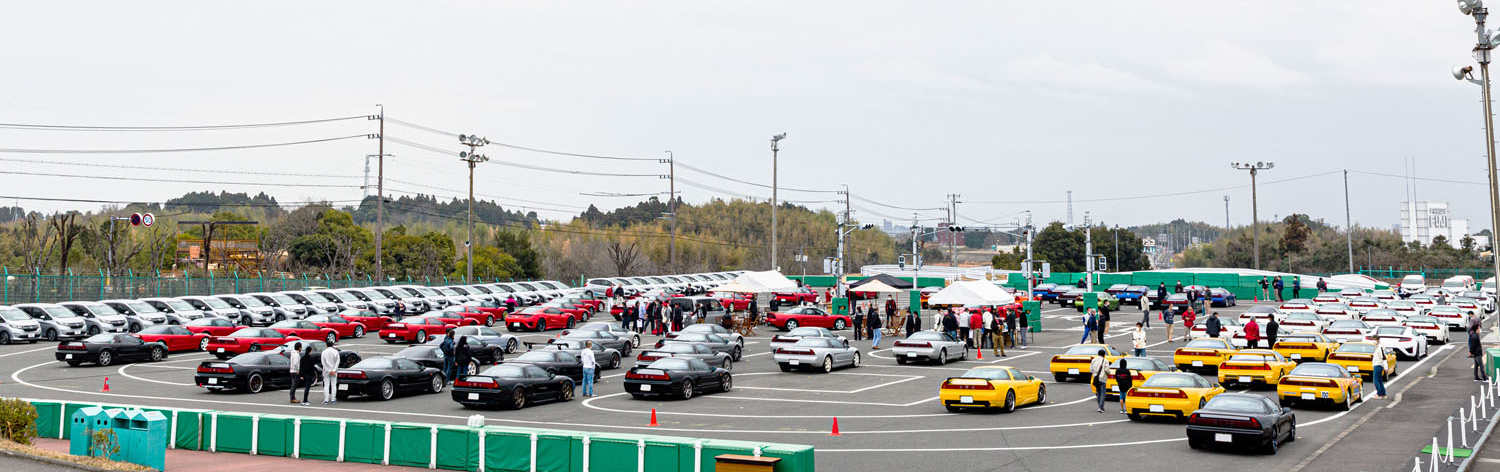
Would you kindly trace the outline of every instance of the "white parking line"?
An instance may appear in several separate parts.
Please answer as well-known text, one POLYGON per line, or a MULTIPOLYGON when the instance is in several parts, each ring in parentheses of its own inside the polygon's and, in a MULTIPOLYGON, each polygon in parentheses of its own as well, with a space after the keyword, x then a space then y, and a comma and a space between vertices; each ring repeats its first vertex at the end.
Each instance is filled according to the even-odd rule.
POLYGON ((174 382, 157 380, 141 377, 128 373, 127 369, 137 364, 127 364, 117 368, 117 373, 122 376, 136 380, 167 385, 186 386, 197 386, 193 383, 174 382))
POLYGON ((4 354, 0 354, 0 357, 5 357, 22 354, 52 349, 55 349, 55 347, 43 347, 27 350, 4 354))

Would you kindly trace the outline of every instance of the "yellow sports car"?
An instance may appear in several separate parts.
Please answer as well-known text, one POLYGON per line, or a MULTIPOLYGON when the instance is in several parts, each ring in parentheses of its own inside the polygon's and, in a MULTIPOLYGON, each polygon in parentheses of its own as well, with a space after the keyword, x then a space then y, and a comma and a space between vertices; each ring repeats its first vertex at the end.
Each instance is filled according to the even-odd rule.
POLYGON ((1214 370, 1232 354, 1238 350, 1228 339, 1220 338, 1205 338, 1189 341, 1184 347, 1174 350, 1174 362, 1181 370, 1196 370, 1205 371, 1214 370))
POLYGON ((1145 416, 1168 416, 1178 419, 1185 419, 1209 400, 1226 391, 1223 387, 1213 383, 1195 373, 1179 372, 1165 372, 1154 375, 1141 385, 1133 387, 1125 396, 1124 407, 1130 419, 1138 421, 1145 416))
POLYGON ((1274 350, 1264 349, 1248 349, 1237 352, 1219 366, 1218 375, 1220 383, 1226 385, 1243 384, 1252 385, 1256 384, 1275 385, 1284 375, 1295 367, 1296 363, 1288 360, 1274 350))
MULTIPOLYGON (((1178 370, 1171 365, 1157 359, 1145 357, 1125 357, 1113 362, 1108 370, 1108 378, 1105 385, 1107 397, 1117 397, 1120 393, 1116 375, 1119 368, 1124 364, 1126 369, 1130 370, 1132 379, 1132 385, 1138 385, 1156 374, 1164 372, 1173 372, 1178 370)), ((1097 395, 1097 390, 1093 388, 1091 383, 1091 388, 1097 395)))
POLYGON ((1393 351, 1382 346, 1366 342, 1350 342, 1342 345, 1327 357, 1327 363, 1339 365, 1352 374, 1356 374, 1362 377, 1371 377, 1373 369, 1373 359, 1375 355, 1385 356, 1388 368, 1384 376, 1388 378, 1397 376, 1397 357, 1393 351))
POLYGON ((1320 362, 1310 362, 1299 365, 1279 381, 1277 392, 1281 406, 1312 403, 1331 404, 1342 410, 1349 410, 1353 403, 1363 401, 1362 378, 1356 375, 1351 375, 1346 368, 1332 364, 1320 362))
POLYGON ((1330 339, 1319 333, 1296 333, 1280 336, 1276 344, 1271 348, 1294 362, 1321 362, 1325 361, 1329 353, 1338 348, 1339 343, 1330 339))
POLYGON ((1106 351, 1105 361, 1111 363, 1119 358, 1126 357, 1124 353, 1111 346, 1103 344, 1081 344, 1070 348, 1062 354, 1056 355, 1051 358, 1049 369, 1054 376, 1055 381, 1064 382, 1073 379, 1088 381, 1091 363, 1101 349, 1106 351))
POLYGON ((1018 405, 1033 404, 1043 404, 1046 400, 1046 388, 1042 380, 1022 373, 1019 369, 1006 366, 982 366, 968 370, 962 376, 948 378, 940 387, 940 401, 949 412, 956 412, 966 409, 984 410, 998 407, 1005 412, 1012 412, 1018 405))

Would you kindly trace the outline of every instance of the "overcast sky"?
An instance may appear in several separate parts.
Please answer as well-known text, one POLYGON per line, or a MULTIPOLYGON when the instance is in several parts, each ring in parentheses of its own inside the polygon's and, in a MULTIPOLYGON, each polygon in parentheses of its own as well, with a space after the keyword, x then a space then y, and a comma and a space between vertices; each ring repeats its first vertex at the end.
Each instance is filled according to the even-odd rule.
MULTIPOLYGON (((1404 159, 1415 158, 1419 176, 1480 184, 1419 181, 1418 199, 1451 202, 1455 218, 1470 218, 1473 230, 1489 227, 1479 87, 1451 79, 1452 66, 1472 63, 1473 23, 1449 2, 1373 1, 892 2, 860 1, 442 2, 25 2, 12 4, 1 20, 0 123, 137 126, 251 123, 376 114, 383 103, 388 117, 456 133, 480 133, 495 142, 588 154, 661 159, 670 149, 682 164, 758 183, 771 182, 770 135, 783 132, 780 184, 790 188, 834 190, 849 184, 860 220, 910 219, 913 212, 875 204, 936 209, 950 192, 961 194, 960 223, 1008 222, 1029 208, 1040 221, 1064 220, 1066 190, 1073 190, 1075 220, 1090 210, 1096 221, 1125 225, 1184 218, 1223 224, 1226 194, 1235 225, 1250 222, 1249 176, 1228 167, 1232 161, 1275 161, 1259 188, 1262 219, 1299 211, 1343 225, 1342 169, 1402 175, 1404 159), (1212 189, 1170 198, 1120 198, 1212 189)), ((192 190, 266 191, 283 201, 359 199, 364 155, 376 153, 376 141, 357 138, 313 145, 218 152, 107 155, 0 153, 0 171, 157 178, 172 182, 134 182, 0 173, 0 196, 158 201, 192 190), (34 161, 286 173, 299 176, 205 173, 49 164, 34 161), (189 184, 187 180, 335 186, 189 184)), ((229 131, 161 132, 81 132, 0 130, 1 149, 160 149, 272 143, 376 133, 375 121, 351 120, 317 125, 229 131)), ((579 192, 665 192, 668 181, 654 177, 582 176, 490 164, 478 168, 477 192, 563 220, 591 202, 606 208, 639 200, 583 196, 579 192)), ((456 139, 387 122, 386 136, 452 151, 448 156, 386 140, 388 187, 455 197, 467 185, 456 139)), ((1350 173, 1352 212, 1356 224, 1389 227, 1398 221, 1402 179, 1350 173)), ((555 156, 490 146, 482 150, 493 160, 612 174, 666 174, 665 164, 555 156)), ((678 168, 679 188, 688 202, 737 195, 769 197, 770 191, 678 168)), ((98 205, 20 200, 27 209, 93 208, 98 205)), ((830 201, 836 194, 781 191, 782 200, 830 201)))

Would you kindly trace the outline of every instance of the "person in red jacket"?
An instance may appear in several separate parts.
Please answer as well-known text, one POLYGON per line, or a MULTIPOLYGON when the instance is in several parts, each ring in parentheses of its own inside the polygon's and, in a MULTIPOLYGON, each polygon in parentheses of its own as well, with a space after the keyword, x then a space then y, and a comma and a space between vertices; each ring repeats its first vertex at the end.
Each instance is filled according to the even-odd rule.
POLYGON ((1252 317, 1245 325, 1243 329, 1247 342, 1247 348, 1253 349, 1258 348, 1260 337, 1259 326, 1252 317))
MULTIPOLYGON (((1185 327, 1183 341, 1188 341, 1191 335, 1191 332, 1196 320, 1196 313, 1190 308, 1183 313, 1182 317, 1185 327)), ((1169 318, 1166 323, 1168 329, 1167 334, 1167 338, 1170 342, 1172 339, 1172 330, 1173 326, 1169 318)))
POLYGON ((966 343, 977 349, 982 349, 982 340, 985 339, 985 327, 983 324, 983 318, 982 314, 978 309, 971 312, 969 319, 970 332, 971 334, 969 339, 966 339, 966 343))

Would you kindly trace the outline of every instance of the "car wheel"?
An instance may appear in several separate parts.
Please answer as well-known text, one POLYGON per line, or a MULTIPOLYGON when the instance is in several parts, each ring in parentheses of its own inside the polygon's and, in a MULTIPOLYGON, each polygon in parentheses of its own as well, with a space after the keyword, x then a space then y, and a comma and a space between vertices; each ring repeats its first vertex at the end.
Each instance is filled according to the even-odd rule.
POLYGON ((1279 438, 1273 435, 1264 448, 1265 452, 1270 455, 1274 455, 1278 452, 1279 448, 1279 438))
POLYGON ((1290 407, 1293 405, 1293 401, 1287 398, 1283 397, 1279 397, 1278 400, 1279 406, 1284 407, 1290 407))
POLYGON ((1055 383, 1056 382, 1066 382, 1068 378, 1067 374, 1057 373, 1053 373, 1055 383))
POLYGON ((724 374, 721 378, 721 392, 727 392, 731 391, 733 387, 732 380, 732 376, 728 374, 724 374))
POLYGON ((164 359, 166 356, 165 350, 159 347, 153 347, 150 352, 150 362, 158 362, 164 359))
POLYGON ((264 389, 264 379, 260 373, 252 373, 246 383, 246 391, 250 393, 261 393, 264 389))
POLYGON ((573 398, 574 394, 574 389, 573 385, 571 381, 567 380, 563 381, 561 386, 560 401, 564 402, 569 401, 573 398))
POLYGON ((465 369, 464 374, 467 375, 476 375, 479 370, 479 366, 477 360, 470 360, 465 369))
POLYGON ((261 346, 257 344, 253 344, 248 348, 248 352, 257 352, 261 350, 261 346))
POLYGON ((614 369, 618 369, 620 366, 622 361, 620 356, 616 355, 611 357, 610 366, 609 364, 609 369, 613 370, 614 369))
POLYGON ((948 361, 948 357, 947 353, 946 348, 941 349, 937 360, 940 365, 946 364, 948 361))
POLYGON ((1046 388, 1044 384, 1038 386, 1037 402, 1038 406, 1046 403, 1046 388))
POLYGON ((634 335, 632 339, 631 346, 633 347, 637 347, 637 349, 640 345, 640 339, 639 335, 634 335))
POLYGON ((1352 400, 1354 393, 1352 389, 1346 392, 1345 397, 1345 401, 1338 406, 1341 411, 1349 411, 1352 407, 1352 400))
POLYGON ((493 315, 487 315, 485 325, 488 327, 492 327, 494 323, 494 319, 493 315))
POLYGON ((537 325, 536 331, 544 331, 547 329, 547 325, 545 320, 538 320, 537 325))
POLYGON ((101 366, 108 366, 113 363, 113 359, 112 352, 108 350, 103 350, 99 352, 97 360, 97 364, 101 366))
POLYGON ((951 405, 945 405, 945 408, 948 412, 953 413, 957 413, 961 411, 962 410, 958 407, 951 405))
POLYGON ((682 392, 681 396, 683 400, 687 400, 691 398, 694 394, 694 385, 692 379, 687 379, 683 381, 682 388, 682 392))
MULTIPOLYGON (((435 374, 430 382, 429 389, 432 394, 440 393, 446 385, 446 380, 442 374, 435 374)), ((471 361, 470 370, 476 370, 477 366, 471 361)))
POLYGON ((573 329, 576 323, 575 319, 571 316, 569 316, 566 323, 565 328, 567 329, 573 329))
POLYGON ((1190 438, 1188 440, 1188 444, 1190 448, 1195 450, 1200 449, 1204 446, 1198 441, 1190 438))
POLYGON ((283 314, 277 314, 274 319, 273 321, 276 322, 286 321, 286 316, 283 314))
POLYGON ((68 365, 72 367, 77 367, 81 365, 82 363, 81 361, 69 360, 71 361, 67 361, 68 365))
POLYGON ((721 368, 725 369, 726 370, 731 370, 733 363, 732 359, 725 359, 722 363, 721 368))
POLYGON ((87 334, 91 336, 99 334, 100 330, 98 327, 94 326, 90 326, 87 330, 87 334))
POLYGON ((58 340, 57 331, 54 329, 48 329, 45 333, 45 339, 50 342, 58 340))
POLYGON ((0 344, 9 344, 11 340, 11 336, 8 331, 0 331, 0 344))
POLYGON ((386 379, 380 383, 379 390, 379 395, 382 400, 389 400, 393 398, 395 393, 395 386, 392 380, 386 379))
POLYGON ((427 341, 427 334, 425 330, 419 330, 416 337, 414 341, 416 343, 421 343, 427 341))
POLYGON ((629 356, 632 351, 632 346, 629 344, 624 344, 620 350, 622 356, 629 356))
POLYGON ((513 338, 508 341, 504 349, 505 353, 514 353, 518 346, 518 341, 513 338))
POLYGON ((851 367, 859 367, 861 364, 861 357, 860 353, 856 351, 853 358, 851 367))
POLYGON ((337 335, 334 333, 329 333, 325 336, 325 340, 327 344, 332 345, 336 343, 337 339, 337 335))
POLYGON ((739 346, 735 346, 732 350, 731 357, 735 360, 742 360, 742 350, 739 346))
POLYGON ((1016 406, 1016 401, 1015 394, 1014 390, 1009 390, 1006 395, 1004 404, 1001 410, 1006 413, 1010 413, 1014 411, 1016 406))
POLYGON ((798 327, 799 323, 795 320, 788 320, 785 326, 784 331, 789 331, 794 329, 798 327))
POLYGON ((839 319, 834 322, 834 329, 837 330, 842 330, 846 328, 845 322, 841 319, 839 319))
POLYGON ((1295 441, 1297 437, 1296 426, 1295 424, 1292 424, 1285 442, 1290 443, 1295 441))
POLYGON ((898 357, 896 360, 899 365, 903 365, 907 364, 907 359, 903 357, 898 357))
POLYGON ((129 332, 134 333, 136 333, 140 331, 142 327, 139 323, 131 323, 128 328, 129 332))
POLYGON ((1363 386, 1362 382, 1357 391, 1358 397, 1357 402, 1364 402, 1363 387, 1363 386))
POLYGON ((825 355, 822 365, 822 369, 824 373, 828 373, 833 370, 833 366, 832 362, 831 357, 825 355))
POLYGON ((356 338, 361 338, 365 336, 366 332, 365 328, 362 326, 356 326, 352 336, 356 338))
POLYGON ((1141 415, 1133 413, 1128 413, 1130 414, 1127 414, 1128 419, 1132 421, 1140 421, 1144 418, 1141 415))

